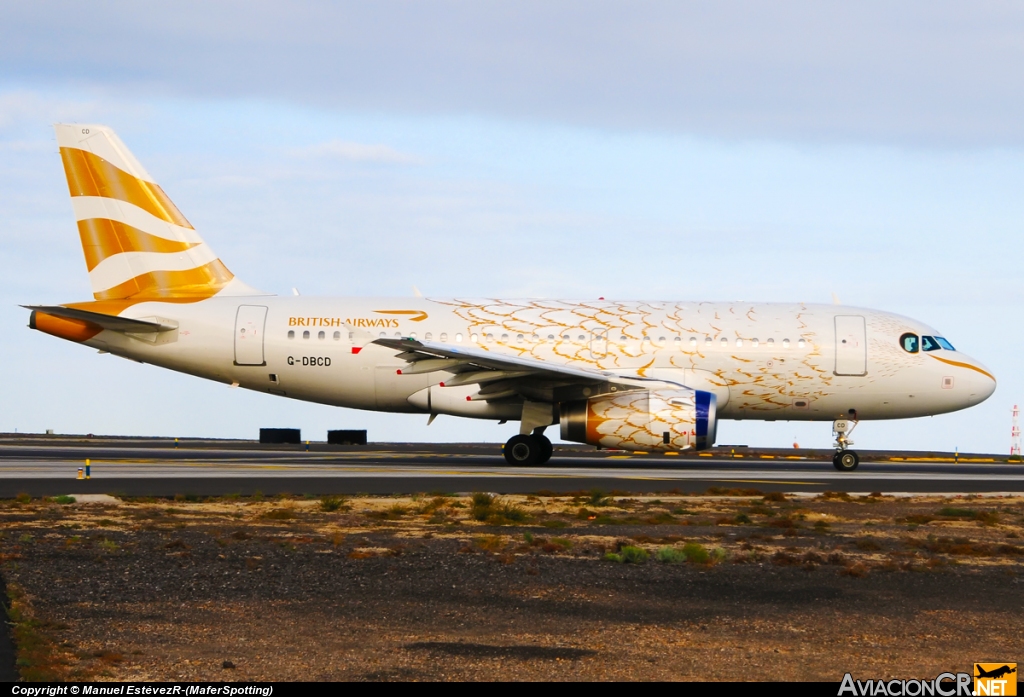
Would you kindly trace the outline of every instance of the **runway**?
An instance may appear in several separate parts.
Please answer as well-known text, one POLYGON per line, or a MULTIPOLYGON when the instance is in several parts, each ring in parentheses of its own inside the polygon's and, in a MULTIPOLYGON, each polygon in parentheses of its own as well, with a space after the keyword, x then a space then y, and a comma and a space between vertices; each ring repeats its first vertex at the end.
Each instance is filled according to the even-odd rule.
POLYGON ((0 497, 11 497, 23 492, 35 496, 83 493, 115 493, 137 496, 261 494, 393 494, 482 491, 504 493, 564 492, 597 489, 635 493, 652 492, 703 493, 713 488, 816 493, 827 491, 902 493, 1024 493, 1024 465, 999 462, 992 456, 973 456, 959 462, 914 453, 865 454, 865 461, 853 474, 834 471, 826 451, 743 451, 737 454, 719 448, 711 456, 620 453, 573 447, 557 447, 553 459, 542 467, 516 468, 506 466, 497 444, 372 444, 365 446, 266 446, 247 441, 188 441, 178 446, 165 439, 116 439, 0 438, 0 497), (92 479, 78 480, 76 475, 89 459, 92 479))

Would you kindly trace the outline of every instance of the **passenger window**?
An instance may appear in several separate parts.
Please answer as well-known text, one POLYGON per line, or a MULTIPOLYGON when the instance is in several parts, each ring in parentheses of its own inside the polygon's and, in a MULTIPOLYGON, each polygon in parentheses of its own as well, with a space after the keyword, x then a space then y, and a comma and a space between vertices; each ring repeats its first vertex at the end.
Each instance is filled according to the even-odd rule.
POLYGON ((333 338, 336 342, 337 341, 341 339, 341 335, 340 331, 335 331, 333 334, 333 338))
POLYGON ((415 332, 413 332, 409 334, 409 338, 414 339, 416 339, 417 336, 415 332))
POLYGON ((662 336, 663 337, 659 337, 658 342, 662 344, 666 343, 666 338, 662 336))
POLYGON ((552 341, 556 338, 555 337, 552 333, 547 336, 547 340, 552 341))
POLYGON ((941 348, 935 338, 930 336, 921 336, 921 348, 925 351, 932 351, 937 350, 941 348))
POLYGON ((947 340, 942 337, 935 337, 935 341, 944 349, 950 351, 955 351, 955 348, 947 340))
POLYGON ((766 344, 770 346, 769 347, 774 344, 774 339, 772 338, 768 338, 770 339, 766 340, 766 344))
POLYGON ((677 335, 674 339, 674 341, 677 345, 677 346, 681 344, 682 340, 682 338, 678 336, 677 335))
POLYGON ((310 332, 307 330, 303 332, 302 338, 305 339, 309 339, 310 337, 310 332))
POLYGON ((585 340, 585 335, 582 335, 582 334, 578 336, 578 340, 581 342, 584 342, 585 340))
POLYGON ((799 339, 797 344, 798 348, 805 348, 806 346, 806 342, 803 338, 799 339))
POLYGON ((326 336, 325 332, 321 330, 318 334, 318 339, 322 340, 326 338, 326 336))
POLYGON ((380 338, 386 338, 386 332, 380 332, 379 337, 380 338))
POLYGON ((517 342, 523 342, 524 340, 524 335, 522 334, 517 334, 517 339, 516 337, 517 342))
POLYGON ((430 332, 426 332, 424 338, 424 339, 428 341, 432 340, 432 333, 430 332))
POLYGON ((697 343, 697 339, 696 338, 691 336, 689 340, 691 347, 696 347, 697 343))
POLYGON ((726 347, 728 344, 728 339, 724 337, 720 339, 720 343, 722 347, 726 347))
POLYGON ((620 336, 620 342, 624 342, 623 343, 627 341, 627 337, 625 336, 620 336))
POLYGON ((741 347, 743 346, 743 342, 742 338, 737 338, 736 341, 736 347, 741 347))
POLYGON ((532 343, 533 342, 537 342, 539 341, 539 337, 537 334, 533 334, 531 338, 532 343))
MULTIPOLYGON (((448 338, 447 333, 441 333, 439 338, 441 342, 447 342, 448 338)), ((461 334, 459 334, 457 340, 461 342, 461 334)))
POLYGON ((783 339, 782 344, 783 348, 787 348, 788 349, 790 345, 790 340, 788 339, 783 339))
POLYGON ((917 353, 919 350, 919 340, 917 335, 912 333, 906 333, 901 336, 899 341, 902 348, 909 353, 917 353))
POLYGON ((470 338, 471 342, 476 343, 478 343, 478 335, 474 333, 475 334, 471 334, 470 338))
POLYGON ((705 337, 705 342, 704 342, 706 347, 710 347, 713 341, 711 337, 705 337))
POLYGON ((294 339, 295 335, 295 334, 294 330, 289 330, 287 334, 287 338, 290 339, 294 339))
POLYGON ((503 342, 507 342, 509 338, 509 335, 507 334, 502 334, 501 337, 501 341, 503 342))
POLYGON ((752 347, 757 348, 759 347, 759 339, 755 338, 751 340, 752 347))
POLYGON ((570 340, 570 336, 569 334, 565 334, 561 336, 562 340, 566 341, 570 340))

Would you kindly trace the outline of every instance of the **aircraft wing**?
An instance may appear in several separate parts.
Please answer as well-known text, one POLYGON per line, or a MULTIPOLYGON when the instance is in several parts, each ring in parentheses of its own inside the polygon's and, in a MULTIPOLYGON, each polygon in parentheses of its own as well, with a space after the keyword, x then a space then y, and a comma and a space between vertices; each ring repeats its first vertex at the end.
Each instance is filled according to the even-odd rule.
POLYGON ((557 364, 537 359, 496 353, 475 347, 456 346, 444 343, 406 338, 398 339, 376 339, 372 343, 400 351, 398 356, 410 362, 410 367, 402 370, 402 374, 417 374, 440 371, 456 373, 455 377, 444 382, 449 386, 474 383, 481 384, 499 381, 532 378, 547 382, 578 384, 593 384, 614 381, 621 376, 608 371, 557 364))

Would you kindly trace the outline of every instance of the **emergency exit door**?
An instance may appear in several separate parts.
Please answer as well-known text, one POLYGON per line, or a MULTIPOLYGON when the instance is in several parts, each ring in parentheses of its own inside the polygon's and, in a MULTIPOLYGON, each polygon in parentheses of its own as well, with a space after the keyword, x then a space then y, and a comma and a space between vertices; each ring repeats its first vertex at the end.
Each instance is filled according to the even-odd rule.
POLYGON ((259 366, 266 365, 264 355, 264 334, 265 322, 268 308, 264 306, 241 305, 237 309, 234 340, 235 365, 246 365, 259 366))
POLYGON ((866 375, 866 352, 867 348, 865 318, 861 316, 835 316, 835 375, 860 376, 866 375))

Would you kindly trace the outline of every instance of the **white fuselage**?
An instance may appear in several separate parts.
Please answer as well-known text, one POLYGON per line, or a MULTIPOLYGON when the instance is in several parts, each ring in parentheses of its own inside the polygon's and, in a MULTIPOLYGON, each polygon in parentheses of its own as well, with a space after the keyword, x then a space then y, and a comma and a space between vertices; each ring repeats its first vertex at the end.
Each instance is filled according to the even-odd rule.
MULTIPOLYGON (((136 360, 253 390, 337 406, 393 412, 445 413, 478 418, 519 419, 522 402, 467 400, 477 386, 440 387, 450 373, 399 374, 408 363, 393 350, 370 342, 379 337, 414 337, 563 365, 584 366, 634 378, 670 382, 716 393, 719 418, 769 420, 832 420, 855 412, 858 419, 888 419, 933 415, 969 407, 986 399, 996 387, 992 374, 971 358, 951 349, 909 352, 899 344, 902 335, 937 336, 938 332, 914 320, 883 312, 837 305, 514 300, 453 300, 414 298, 337 298, 257 296, 216 297, 195 303, 144 302, 130 307, 121 316, 173 324, 177 329, 147 336, 104 331, 84 343, 136 360)), ((551 395, 538 394, 529 398, 551 401, 551 395)))

